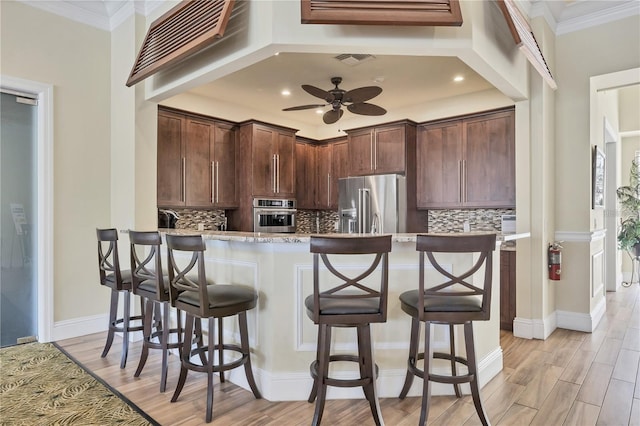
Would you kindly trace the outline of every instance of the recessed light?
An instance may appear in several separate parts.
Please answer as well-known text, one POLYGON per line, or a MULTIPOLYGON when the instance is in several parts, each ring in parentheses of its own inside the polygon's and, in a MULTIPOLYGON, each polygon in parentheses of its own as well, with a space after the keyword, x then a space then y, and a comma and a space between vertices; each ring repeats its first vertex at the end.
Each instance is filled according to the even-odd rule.
POLYGON ((464 77, 460 75, 456 76, 455 76, 453 80, 456 82, 460 82, 464 80, 464 77))
POLYGON ((291 93, 288 89, 284 89, 281 91, 281 95, 285 96, 289 96, 291 93))
POLYGON ((320 109, 318 109, 315 111, 317 114, 321 114, 324 113, 324 110, 320 109))

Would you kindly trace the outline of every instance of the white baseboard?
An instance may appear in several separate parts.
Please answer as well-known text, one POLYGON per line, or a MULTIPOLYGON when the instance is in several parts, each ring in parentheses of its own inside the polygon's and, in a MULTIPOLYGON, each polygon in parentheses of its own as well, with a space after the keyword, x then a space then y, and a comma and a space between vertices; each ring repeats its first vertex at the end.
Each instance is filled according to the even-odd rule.
MULTIPOLYGON (((282 373, 274 374, 254 368, 254 375, 262 396, 269 401, 301 401, 307 399, 313 383, 309 373, 282 373)), ((384 398, 397 398, 403 386, 406 375, 406 370, 387 370, 381 371, 376 384, 379 397, 384 398)), ((479 361, 478 367, 479 373, 479 383, 481 387, 487 383, 503 369, 503 356, 501 347, 497 349, 479 361)), ((329 387, 327 391, 327 399, 364 399, 362 388, 347 388, 329 387)), ((227 376, 230 381, 248 390, 249 388, 243 369, 239 368, 231 371, 227 376)), ((454 395, 453 386, 439 383, 432 383, 432 395, 454 395)), ((422 396, 422 380, 416 377, 407 396, 422 396)), ((462 385, 462 391, 466 394, 470 393, 468 385, 462 385)), ((442 374, 451 374, 448 370, 443 369, 442 374)), ((345 377, 352 377, 352 374, 345 373, 345 377)))
POLYGON ((562 311, 557 311, 558 323, 558 327, 571 330, 586 332, 593 332, 606 312, 606 302, 603 297, 591 313, 581 313, 562 311))
MULTIPOLYGON (((52 341, 56 341, 83 336, 100 332, 108 331, 109 317, 107 313, 102 315, 97 315, 55 322, 53 328, 53 336, 52 341)), ((142 340, 142 332, 137 332, 129 333, 129 340, 130 342, 142 340)), ((120 337, 120 332, 116 334, 120 337)))
POLYGON ((513 333, 515 337, 530 339, 537 339, 544 340, 558 327, 556 314, 554 313, 543 320, 522 318, 516 317, 513 323, 513 333))

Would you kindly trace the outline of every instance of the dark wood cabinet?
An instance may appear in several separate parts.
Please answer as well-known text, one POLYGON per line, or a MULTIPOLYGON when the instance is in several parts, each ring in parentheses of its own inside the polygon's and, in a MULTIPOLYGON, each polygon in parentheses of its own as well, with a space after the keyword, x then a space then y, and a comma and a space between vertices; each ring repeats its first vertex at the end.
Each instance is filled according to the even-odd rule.
POLYGON ((512 250, 500 250, 500 329, 513 331, 513 322, 516 316, 516 251, 512 250))
POLYGON ((296 145, 295 134, 297 130, 273 125, 253 120, 249 120, 238 124, 238 128, 236 140, 236 182, 238 198, 238 208, 227 212, 229 230, 253 231, 253 201, 254 197, 277 198, 294 198, 296 194, 296 145))
POLYGON ((158 145, 157 202, 160 207, 232 207, 236 204, 235 181, 235 131, 232 124, 218 122, 212 119, 160 109, 158 115, 158 145))
POLYGON ((300 141, 296 141, 296 196, 298 209, 306 209, 310 210, 315 209, 316 179, 316 147, 308 142, 300 141))
POLYGON ((255 123, 250 123, 241 127, 241 131, 250 139, 251 146, 252 196, 277 197, 295 197, 295 137, 293 132, 255 123))
POLYGON ((184 192, 185 188, 183 176, 185 159, 183 155, 183 147, 182 143, 185 130, 183 116, 169 112, 159 111, 158 116, 157 159, 157 203, 160 207, 183 206, 185 203, 184 192))
POLYGON ((346 140, 342 140, 317 146, 316 163, 317 181, 316 202, 315 204, 317 209, 336 209, 338 206, 338 179, 347 176, 348 146, 346 140))
POLYGON ((404 174, 406 170, 407 139, 415 135, 412 125, 402 122, 367 128, 348 131, 348 143, 349 175, 353 176, 379 174, 399 173, 404 174), (407 126, 411 126, 410 132, 407 131, 407 126))
POLYGON ((418 127, 416 154, 417 160, 417 208, 432 209, 457 208, 515 208, 515 126, 513 109, 494 112, 479 114, 462 118, 423 124, 418 127))
POLYGON ((330 192, 330 201, 329 208, 337 209, 338 205, 338 179, 350 176, 348 175, 348 143, 346 138, 342 141, 332 143, 332 150, 331 167, 332 165, 330 192))
POLYGON ((454 208, 460 206, 461 200, 461 161, 463 150, 460 121, 453 121, 448 123, 418 127, 416 152, 417 160, 417 201, 418 207, 454 208))

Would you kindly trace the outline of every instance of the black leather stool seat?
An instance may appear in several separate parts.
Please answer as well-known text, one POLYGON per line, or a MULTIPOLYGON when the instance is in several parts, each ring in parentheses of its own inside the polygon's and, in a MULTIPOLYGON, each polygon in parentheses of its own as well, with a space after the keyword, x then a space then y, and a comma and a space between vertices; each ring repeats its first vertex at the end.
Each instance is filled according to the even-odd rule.
MULTIPOLYGON (((212 310, 223 308, 228 308, 238 311, 253 309, 256 305, 258 297, 256 292, 252 288, 241 285, 234 285, 214 284, 207 286, 208 308, 212 310)), ((199 294, 195 292, 183 292, 175 299, 180 302, 187 303, 196 307, 200 307, 200 301, 199 294)))
MULTIPOLYGON (((454 296, 432 297, 424 296, 424 312, 482 312, 482 299, 472 296, 454 296)), ((412 316, 418 316, 419 297, 418 290, 411 290, 403 293, 399 296, 401 303, 401 307, 404 312, 412 316)))
MULTIPOLYGON (((319 311, 321 315, 374 314, 379 312, 380 299, 376 297, 375 298, 357 299, 351 299, 347 300, 343 299, 321 299, 319 311)), ((313 321, 314 300, 313 295, 305 297, 305 306, 307 309, 307 314, 313 321)))
MULTIPOLYGON (((120 270, 121 278, 122 282, 120 284, 121 289, 126 289, 130 290, 131 288, 132 280, 131 271, 127 269, 127 270, 120 270)), ((118 286, 116 275, 117 274, 111 273, 105 275, 105 281, 104 285, 109 287, 115 290, 118 286)))

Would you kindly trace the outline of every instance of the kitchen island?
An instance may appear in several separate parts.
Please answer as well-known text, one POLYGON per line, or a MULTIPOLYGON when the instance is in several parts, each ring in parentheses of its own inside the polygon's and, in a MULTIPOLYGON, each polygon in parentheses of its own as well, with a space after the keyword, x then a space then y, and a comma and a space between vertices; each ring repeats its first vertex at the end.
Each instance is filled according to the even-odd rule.
MULTIPOLYGON (((214 282, 250 285, 260 294, 258 307, 248 313, 250 341, 254 371, 260 390, 265 398, 272 401, 305 400, 313 384, 308 367, 315 357, 317 328, 307 316, 303 302, 306 296, 312 293, 312 256, 309 252, 310 234, 271 234, 244 232, 226 232, 162 229, 160 233, 185 234, 202 234, 206 244, 206 262, 207 274, 214 282)), ((410 318, 400 308, 398 296, 404 291, 416 288, 418 275, 418 255, 415 250, 416 234, 394 234, 392 251, 389 257, 389 294, 388 319, 385 324, 372 324, 372 338, 374 342, 374 358, 379 367, 378 388, 381 397, 397 397, 404 381, 408 353, 410 318)), ((499 339, 499 278, 500 245, 503 241, 526 238, 528 234, 499 235, 493 259, 493 283, 491 320, 474 323, 480 382, 481 387, 502 370, 502 352, 499 339)), ((334 331, 334 348, 340 352, 352 352, 356 350, 355 331, 347 329, 334 331)), ((329 387, 328 398, 364 398, 361 388, 335 388, 329 387)), ((448 348, 448 328, 436 324, 434 334, 434 349, 448 348)), ((353 375, 350 363, 339 363, 330 371, 334 377, 348 377, 353 375)), ((473 260, 470 254, 451 255, 450 267, 466 266, 473 260)), ((340 260, 341 270, 357 272, 361 266, 357 258, 340 260)), ((248 389, 243 372, 233 370, 229 380, 248 389)), ((237 324, 228 319, 225 323, 225 335, 237 337, 237 324)), ((434 383, 433 394, 452 394, 453 387, 434 383)), ((421 380, 416 380, 409 396, 421 396, 421 380)), ((465 348, 461 337, 456 330, 457 347, 465 348)), ((447 367, 436 364, 436 370, 447 367)))

